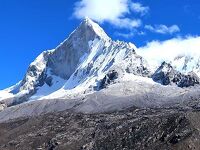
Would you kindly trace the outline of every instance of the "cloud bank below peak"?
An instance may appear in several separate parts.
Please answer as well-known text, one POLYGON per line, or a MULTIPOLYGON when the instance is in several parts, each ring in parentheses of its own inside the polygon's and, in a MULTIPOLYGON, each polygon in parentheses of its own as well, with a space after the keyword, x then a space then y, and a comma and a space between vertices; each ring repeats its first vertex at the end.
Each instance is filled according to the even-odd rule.
POLYGON ((138 53, 146 59, 149 61, 152 66, 157 65, 164 61, 169 62, 174 60, 172 59, 174 59, 179 56, 185 56, 193 58, 191 59, 199 60, 200 56, 200 49, 199 51, 200 45, 200 36, 187 36, 189 37, 181 38, 174 38, 169 40, 163 41, 153 41, 146 44, 146 46, 138 48, 138 53))

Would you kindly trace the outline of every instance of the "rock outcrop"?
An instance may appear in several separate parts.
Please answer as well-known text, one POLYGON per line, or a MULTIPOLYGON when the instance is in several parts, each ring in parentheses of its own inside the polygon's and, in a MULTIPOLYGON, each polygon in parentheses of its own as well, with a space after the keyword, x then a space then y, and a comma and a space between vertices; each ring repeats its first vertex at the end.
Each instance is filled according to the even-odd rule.
POLYGON ((193 72, 191 72, 186 75, 181 73, 173 68, 170 63, 163 62, 161 65, 155 72, 152 76, 152 79, 156 82, 161 83, 163 85, 172 85, 174 84, 180 87, 188 87, 193 86, 200 83, 200 80, 198 76, 193 72))

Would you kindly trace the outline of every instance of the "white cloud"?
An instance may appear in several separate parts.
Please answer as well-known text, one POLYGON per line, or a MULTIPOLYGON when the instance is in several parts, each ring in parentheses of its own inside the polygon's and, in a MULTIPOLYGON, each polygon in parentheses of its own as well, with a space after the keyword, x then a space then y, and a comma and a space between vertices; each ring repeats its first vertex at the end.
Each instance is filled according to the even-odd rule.
POLYGON ((133 30, 127 33, 117 32, 113 33, 117 36, 122 37, 128 39, 135 36, 136 35, 145 35, 146 33, 142 31, 133 30))
POLYGON ((154 65, 159 64, 164 61, 170 62, 171 61, 176 57, 179 56, 186 56, 199 57, 195 60, 198 60, 200 56, 200 38, 199 36, 197 37, 178 38, 171 39, 166 41, 153 41, 147 44, 146 46, 138 48, 138 53, 149 61, 151 65, 154 65))
MULTIPOLYGON (((169 27, 165 25, 154 25, 156 26, 149 25, 141 26, 143 25, 142 20, 142 16, 148 13, 150 9, 148 6, 144 6, 140 3, 134 1, 136 0, 79 0, 75 3, 73 15, 75 18, 82 19, 86 17, 88 17, 97 22, 102 23, 106 22, 112 25, 113 27, 123 29, 127 29, 131 31, 136 29, 140 27, 142 27, 149 31, 161 34, 172 34, 180 31, 180 28, 176 25, 169 26, 169 27), (133 16, 137 16, 138 17, 133 17, 133 16)), ((132 33, 131 36, 127 34, 120 34, 117 36, 130 37, 134 35, 132 33)))
POLYGON ((132 37, 136 34, 133 32, 127 33, 115 32, 115 35, 118 36, 125 38, 127 38, 127 39, 132 37))
POLYGON ((141 5, 143 4, 137 3, 131 3, 131 9, 133 12, 140 13, 142 15, 147 14, 149 11, 149 7, 145 6, 141 5))
POLYGON ((129 13, 127 0, 82 0, 78 2, 77 1, 75 8, 74 15, 78 18, 83 18, 86 16, 97 21, 102 22, 106 20, 114 20, 123 16, 124 14, 129 13))
POLYGON ((165 25, 154 25, 156 26, 149 25, 145 25, 145 29, 146 29, 152 32, 163 34, 172 34, 178 32, 180 32, 180 28, 176 25, 169 26, 169 27, 165 25))
POLYGON ((126 16, 134 12, 138 13, 142 13, 147 12, 147 7, 143 7, 140 3, 134 3, 130 0, 79 0, 75 5, 74 12, 73 14, 76 18, 81 19, 87 16, 88 17, 100 23, 107 22, 119 28, 124 28, 131 29, 139 27, 143 24, 142 23, 141 19, 131 18, 126 16))
POLYGON ((129 29, 136 28, 140 26, 141 26, 142 22, 140 19, 136 19, 122 18, 118 18, 114 20, 110 20, 110 24, 111 23, 115 26, 121 28, 125 28, 129 29))

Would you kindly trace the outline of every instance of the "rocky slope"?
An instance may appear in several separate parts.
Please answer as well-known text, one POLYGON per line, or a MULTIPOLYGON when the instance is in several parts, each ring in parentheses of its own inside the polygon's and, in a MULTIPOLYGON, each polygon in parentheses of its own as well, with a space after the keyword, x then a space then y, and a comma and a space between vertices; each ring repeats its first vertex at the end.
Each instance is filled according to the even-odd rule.
POLYGON ((156 82, 161 83, 163 85, 172 85, 174 84, 180 87, 188 87, 192 86, 197 85, 200 83, 200 80, 198 76, 193 72, 189 72, 187 75, 180 72, 174 69, 171 64, 164 62, 161 65, 155 72, 152 76, 152 79, 156 82))
POLYGON ((76 114, 66 111, 58 113, 51 113, 32 118, 25 118, 5 123, 0 123, 0 150, 30 150, 34 149, 63 150, 81 150, 85 149, 90 150, 104 150, 111 149, 122 150, 120 149, 151 150, 162 149, 170 150, 174 149, 179 150, 186 150, 199 149, 200 145, 199 138, 200 138, 199 125, 200 116, 199 111, 195 110, 169 109, 142 109, 130 108, 129 110, 105 114, 93 114, 89 115, 83 114, 76 114))

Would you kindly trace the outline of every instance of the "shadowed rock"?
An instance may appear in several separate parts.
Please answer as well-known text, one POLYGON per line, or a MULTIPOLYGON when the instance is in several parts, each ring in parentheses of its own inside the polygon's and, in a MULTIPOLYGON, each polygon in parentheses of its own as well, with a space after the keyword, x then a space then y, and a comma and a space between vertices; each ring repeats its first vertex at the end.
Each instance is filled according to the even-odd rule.
POLYGON ((200 83, 200 80, 198 76, 193 72, 191 72, 186 75, 181 73, 173 68, 169 63, 163 62, 161 65, 155 72, 152 76, 152 79, 156 82, 161 83, 163 85, 172 85, 174 84, 180 87, 188 87, 193 86, 200 83))

